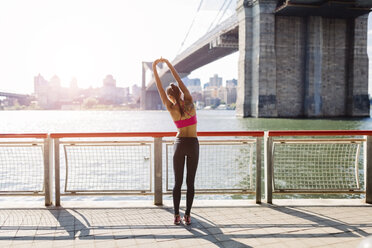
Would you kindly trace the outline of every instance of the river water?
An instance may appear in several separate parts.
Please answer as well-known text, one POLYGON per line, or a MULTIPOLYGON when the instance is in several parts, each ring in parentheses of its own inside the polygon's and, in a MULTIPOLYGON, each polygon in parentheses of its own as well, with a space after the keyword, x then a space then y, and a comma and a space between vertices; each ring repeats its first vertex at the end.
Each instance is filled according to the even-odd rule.
MULTIPOLYGON (((0 133, 59 132, 156 132, 177 131, 168 112, 166 111, 0 111, 0 133)), ((198 131, 237 131, 260 130, 330 130, 334 129, 353 130, 372 130, 372 118, 347 119, 290 119, 268 118, 237 118, 234 111, 228 110, 198 110, 198 131)))
MULTIPOLYGON (((49 133, 58 132, 104 132, 160 132, 177 131, 168 112, 166 111, 0 111, 0 133, 41 133, 45 132, 49 133)), ((228 110, 198 110, 198 131, 232 131, 269 130, 333 130, 337 129, 344 130, 372 130, 372 118, 347 119, 290 119, 268 118, 237 118, 234 111, 228 110)), ((104 197, 91 197, 88 199, 101 200, 109 200, 124 199, 119 197, 102 196, 104 197)), ((197 196, 196 199, 213 199, 226 198, 226 196, 197 196)), ((83 197, 64 197, 63 200, 76 199, 83 199, 83 197)), ((130 199, 149 199, 150 197, 140 197, 131 196, 130 199)), ((239 198, 239 196, 227 196, 233 198, 239 198)), ((168 195, 165 199, 169 199, 168 195)))

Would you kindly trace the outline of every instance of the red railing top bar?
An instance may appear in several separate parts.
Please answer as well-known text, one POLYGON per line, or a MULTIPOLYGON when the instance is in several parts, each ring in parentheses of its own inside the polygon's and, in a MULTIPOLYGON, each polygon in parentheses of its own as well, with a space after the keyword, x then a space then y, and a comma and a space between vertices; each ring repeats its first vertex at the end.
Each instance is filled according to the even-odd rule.
POLYGON ((102 133, 96 132, 98 133, 51 133, 50 136, 52 138, 82 138, 101 137, 166 137, 173 136, 177 133, 173 132, 110 132, 102 133))
MULTIPOLYGON (((176 136, 177 132, 129 132, 121 133, 116 133, 51 133, 50 136, 52 138, 80 138, 101 137, 169 137, 176 136)), ((264 131, 225 131, 227 132, 221 131, 216 132, 198 132, 198 136, 243 136, 264 137, 264 131)))
POLYGON ((264 135, 264 131, 210 131, 206 132, 198 132, 198 136, 248 136, 259 137, 263 137, 264 135))
POLYGON ((372 135, 372 130, 294 130, 287 130, 283 131, 269 131, 268 136, 272 137, 287 136, 357 136, 368 135, 372 135))
MULTIPOLYGON (((98 133, 51 133, 50 136, 52 138, 78 138, 111 137, 172 137, 176 136, 177 132, 112 132, 102 133, 96 132, 98 133)), ((280 131, 269 131, 267 135, 271 137, 290 136, 360 136, 367 135, 372 136, 372 130, 282 130, 280 131)), ((201 131, 203 132, 198 132, 198 136, 239 136, 262 137, 264 136, 264 131, 201 131)), ((1 134, 0 132, 0 138, 39 138, 41 139, 49 137, 47 133, 11 133, 1 134)))
POLYGON ((12 134, 8 133, 10 134, 0 134, 0 138, 37 138, 41 139, 49 137, 47 133, 30 133, 16 134, 12 134))

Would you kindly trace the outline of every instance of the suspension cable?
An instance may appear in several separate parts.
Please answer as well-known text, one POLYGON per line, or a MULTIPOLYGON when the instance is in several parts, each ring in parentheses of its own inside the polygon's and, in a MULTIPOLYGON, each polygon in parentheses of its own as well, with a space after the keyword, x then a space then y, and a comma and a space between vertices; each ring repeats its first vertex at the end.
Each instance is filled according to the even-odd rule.
POLYGON ((192 27, 193 27, 196 17, 198 14, 201 8, 203 1, 204 0, 201 0, 199 4, 198 8, 194 16, 190 26, 185 36, 177 53, 177 55, 178 55, 183 47, 186 40, 190 32, 192 27))
POLYGON ((210 31, 215 21, 221 12, 223 8, 224 7, 226 2, 228 1, 226 0, 225 0, 219 10, 217 14, 207 30, 207 33, 210 31))
POLYGON ((221 20, 225 14, 232 2, 232 0, 230 0, 228 4, 224 10, 224 11, 220 17, 217 23, 216 22, 217 25, 220 24, 221 20))

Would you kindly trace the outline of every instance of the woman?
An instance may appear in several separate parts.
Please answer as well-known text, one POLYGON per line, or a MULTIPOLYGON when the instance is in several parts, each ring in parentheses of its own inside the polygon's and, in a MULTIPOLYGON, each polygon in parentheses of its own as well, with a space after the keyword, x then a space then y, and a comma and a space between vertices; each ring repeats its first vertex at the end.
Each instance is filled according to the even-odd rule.
POLYGON ((181 197, 181 190, 183 178, 185 159, 187 157, 186 165, 187 167, 187 174, 186 178, 187 188, 186 211, 183 220, 187 225, 191 225, 191 220, 190 213, 194 196, 194 184, 195 176, 198 164, 199 154, 199 142, 198 142, 196 126, 197 126, 196 111, 193 102, 192 96, 174 68, 168 60, 161 58, 154 61, 153 66, 153 70, 158 90, 162 101, 169 112, 178 130, 174 147, 173 164, 175 180, 173 191, 174 217, 174 222, 176 225, 180 224, 181 219, 179 213, 179 208, 181 197), (165 62, 171 71, 178 84, 178 86, 172 83, 164 90, 158 74, 156 66, 160 62, 165 62))

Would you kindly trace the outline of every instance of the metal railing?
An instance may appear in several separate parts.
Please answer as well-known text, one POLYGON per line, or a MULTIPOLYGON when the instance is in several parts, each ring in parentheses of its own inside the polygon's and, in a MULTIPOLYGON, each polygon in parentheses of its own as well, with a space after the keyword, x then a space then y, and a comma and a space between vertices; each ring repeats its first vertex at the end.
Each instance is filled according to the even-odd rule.
MULTIPOLYGON (((261 203, 261 173, 262 155, 264 155, 265 173, 264 180, 266 201, 272 204, 273 194, 310 193, 363 193, 367 203, 372 203, 372 131, 350 131, 333 130, 329 131, 310 131, 202 132, 198 133, 200 145, 200 158, 196 181, 196 193, 209 194, 254 194, 257 203, 261 203)), ((2 175, 0 183, 0 195, 45 196, 45 205, 52 204, 53 164, 55 173, 54 180, 55 205, 60 206, 61 196, 90 195, 154 195, 154 204, 163 204, 163 194, 170 194, 173 182, 172 162, 173 146, 169 137, 174 137, 176 132, 139 133, 63 133, 41 134, 0 134, 0 171, 2 175)))
MULTIPOLYGON (((171 154, 171 141, 162 140, 166 137, 174 137, 176 132, 158 132, 156 133, 56 133, 50 135, 54 141, 55 187, 55 204, 59 207, 61 196, 87 195, 128 195, 133 194, 154 195, 154 203, 158 205, 162 204, 163 195, 170 192, 169 186, 172 175, 168 165, 166 169, 166 190, 163 189, 163 146, 167 147, 165 159, 167 165, 171 164, 168 154, 171 154), (63 164, 65 172, 64 177, 61 177, 63 164), (64 156, 61 156, 61 147, 64 152, 64 156), (65 183, 62 191, 61 182, 65 183), (149 140, 137 140, 141 138, 146 138, 149 140), (96 141, 103 138, 104 140, 96 141)), ((215 156, 216 148, 211 155, 203 148, 213 146, 224 147, 230 157, 225 157, 223 162, 218 161, 219 170, 213 169, 214 174, 204 173, 205 167, 200 166, 198 174, 202 176, 209 175, 209 184, 197 189, 195 193, 229 193, 256 194, 256 202, 261 202, 261 166, 256 166, 261 164, 262 138, 265 132, 198 132, 199 137, 237 137, 241 139, 209 140, 200 140, 202 154, 206 156, 215 156), (238 179, 238 184, 234 183, 234 188, 217 186, 216 173, 226 177, 228 171, 231 180, 238 179), (244 160, 238 161, 228 161, 231 158, 244 160), (242 139, 242 137, 255 137, 255 139, 242 139), (253 165, 255 169, 255 179, 253 173, 253 165), (243 159, 248 156, 249 162, 243 159), (243 153, 248 149, 248 154, 243 153), (256 185, 254 191, 252 185, 256 185)), ((217 165, 216 161, 212 160, 215 166, 217 165)))
MULTIPOLYGON (((256 182, 255 177, 257 165, 256 160, 256 139, 229 139, 227 140, 200 140, 199 162, 195 182, 195 192, 207 194, 209 193, 216 194, 221 193, 225 194, 228 193, 232 194, 237 193, 255 193, 256 182)), ((166 192, 171 192, 174 185, 173 154, 174 150, 173 148, 174 142, 166 142, 166 192)), ((185 182, 181 190, 186 190, 185 182)), ((183 181, 186 182, 186 174, 185 172, 183 181)))
POLYGON ((265 193, 267 202, 272 204, 273 193, 289 194, 290 193, 304 193, 319 194, 330 193, 355 194, 366 193, 366 202, 372 203, 371 194, 371 175, 371 139, 372 131, 349 130, 349 131, 336 130, 322 131, 269 131, 265 146, 265 193), (359 170, 360 158, 362 146, 363 150, 364 191, 360 185, 359 170), (349 137, 354 135, 354 139, 349 137))
POLYGON ((1 174, 0 189, 0 196, 45 196, 45 205, 51 205, 52 188, 51 184, 52 170, 50 160, 50 140, 47 133, 37 133, 33 134, 0 134, 0 170, 1 174))

